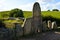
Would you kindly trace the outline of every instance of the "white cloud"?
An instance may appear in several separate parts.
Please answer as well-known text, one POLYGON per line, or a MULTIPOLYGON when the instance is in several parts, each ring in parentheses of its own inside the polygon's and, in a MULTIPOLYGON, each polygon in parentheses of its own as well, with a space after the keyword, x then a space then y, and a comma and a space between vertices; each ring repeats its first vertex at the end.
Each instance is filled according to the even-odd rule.
POLYGON ((60 4, 60 2, 53 3, 57 0, 35 0, 40 3, 41 9, 43 11, 49 10, 50 8, 50 10, 55 9, 60 9, 58 7, 60 4))
MULTIPOLYGON (((48 0, 49 1, 51 2, 47 3, 47 0, 41 0, 37 0, 38 3, 39 1, 41 8, 41 10, 44 11, 55 9, 55 8, 58 9, 58 7, 60 4, 60 2, 53 3, 49 3, 55 1, 53 0, 48 0)), ((33 5, 35 3, 27 3, 29 4, 20 5, 19 8, 22 8, 20 9, 25 10, 32 11, 33 5)))
POLYGON ((48 2, 51 2, 53 0, 35 0, 40 3, 41 9, 43 11, 49 10, 48 9, 50 5, 48 2))
POLYGON ((0 4, 6 1, 7 0, 0 0, 0 4))
POLYGON ((5 3, 3 3, 7 0, 0 0, 0 11, 3 11, 3 8, 2 8, 5 3))
MULTIPOLYGON (((20 4, 19 6, 14 5, 13 7, 13 5, 11 6, 12 3, 6 4, 9 2, 6 3, 7 0, 0 0, 0 11, 3 10, 8 10, 16 7, 21 9, 25 11, 32 11, 34 2, 30 2, 26 4, 22 4, 24 5, 20 4)), ((50 9, 56 9, 54 8, 59 9, 58 7, 60 4, 60 2, 53 3, 56 1, 54 0, 36 0, 36 2, 39 2, 41 7, 41 10, 44 11, 48 10, 48 9, 52 10, 50 9), (51 4, 51 2, 52 2, 52 3, 51 4)))
MULTIPOLYGON (((23 10, 27 10, 25 11, 29 10, 27 11, 32 11, 33 7, 33 4, 35 3, 27 3, 29 4, 20 5, 19 8, 23 10)), ((42 10, 46 10, 47 8, 48 7, 43 7, 47 5, 43 5, 47 3, 41 0, 40 0, 35 1, 41 3, 41 8, 42 10)))
POLYGON ((1 6, 6 3, 3 3, 7 0, 0 0, 0 6, 1 6))
POLYGON ((20 5, 19 8, 25 11, 32 11, 33 5, 33 3, 27 3, 29 4, 20 5))
POLYGON ((59 5, 60 7, 60 2, 56 2, 58 3, 53 4, 52 3, 50 7, 52 7, 52 9, 59 9, 60 11, 59 5))
POLYGON ((49 2, 50 4, 50 2, 54 2, 54 0, 36 0, 36 2, 39 2, 41 4, 45 4, 49 2))
POLYGON ((40 4, 42 12, 43 11, 49 10, 47 9, 49 6, 49 4, 40 4))
POLYGON ((54 2, 56 0, 35 0, 38 2, 54 2))
POLYGON ((13 7, 12 3, 8 2, 5 0, 1 0, 0 3, 0 11, 11 10, 9 9, 19 8, 25 11, 32 11, 32 8, 34 3, 33 2, 21 5, 23 4, 18 5, 20 6, 16 6, 15 3, 13 7))

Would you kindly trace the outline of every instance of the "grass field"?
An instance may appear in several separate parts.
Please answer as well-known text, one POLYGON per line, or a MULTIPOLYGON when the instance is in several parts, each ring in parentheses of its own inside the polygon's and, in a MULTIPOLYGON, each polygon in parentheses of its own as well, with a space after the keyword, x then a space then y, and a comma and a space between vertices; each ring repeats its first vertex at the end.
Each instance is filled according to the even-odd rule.
MULTIPOLYGON (((43 17, 46 17, 50 16, 54 18, 60 19, 60 12, 54 11, 43 11, 41 12, 43 17)), ((24 15, 26 19, 27 18, 32 17, 32 12, 28 11, 24 11, 24 15)))
MULTIPOLYGON (((60 19, 60 11, 56 12, 58 11, 43 11, 41 12, 43 17, 45 17, 48 16, 46 17, 50 16, 54 18, 60 19)), ((10 15, 9 11, 3 11, 1 12, 0 13, 0 18, 10 17, 8 16, 10 15)), ((30 11, 24 11, 23 14, 24 12, 24 17, 27 18, 33 17, 32 16, 32 12, 30 11)))
POLYGON ((5 18, 9 16, 9 12, 11 11, 4 11, 0 12, 0 19, 3 18, 5 18))

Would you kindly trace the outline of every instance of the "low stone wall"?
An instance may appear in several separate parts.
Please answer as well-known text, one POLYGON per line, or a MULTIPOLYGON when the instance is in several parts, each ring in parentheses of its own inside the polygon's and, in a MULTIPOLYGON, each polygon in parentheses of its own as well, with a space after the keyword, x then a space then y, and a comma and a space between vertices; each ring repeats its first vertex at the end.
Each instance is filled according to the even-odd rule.
POLYGON ((11 30, 2 28, 0 30, 0 40, 11 40, 15 37, 15 33, 14 30, 9 29, 11 30))

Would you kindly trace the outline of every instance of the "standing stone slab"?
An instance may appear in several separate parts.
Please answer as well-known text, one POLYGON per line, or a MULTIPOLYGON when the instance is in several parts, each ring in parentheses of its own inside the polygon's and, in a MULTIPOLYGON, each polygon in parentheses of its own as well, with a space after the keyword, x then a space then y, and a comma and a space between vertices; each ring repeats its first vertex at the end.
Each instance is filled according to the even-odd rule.
POLYGON ((50 20, 48 20, 48 27, 50 31, 52 28, 52 24, 50 20))
POLYGON ((32 32, 31 29, 32 25, 31 27, 31 20, 33 19, 29 18, 27 19, 26 20, 26 21, 24 25, 24 35, 30 34, 32 32))
POLYGON ((43 21, 43 31, 47 31, 48 29, 46 21, 43 21))
POLYGON ((52 29, 57 29, 57 25, 55 21, 53 22, 52 23, 52 29))
POLYGON ((33 6, 33 14, 32 25, 33 28, 35 33, 37 33, 38 29, 40 31, 42 31, 42 19, 41 14, 41 10, 40 6, 38 2, 35 2, 33 6))
POLYGON ((15 32, 17 37, 22 36, 23 36, 23 29, 20 24, 21 23, 15 23, 15 32))

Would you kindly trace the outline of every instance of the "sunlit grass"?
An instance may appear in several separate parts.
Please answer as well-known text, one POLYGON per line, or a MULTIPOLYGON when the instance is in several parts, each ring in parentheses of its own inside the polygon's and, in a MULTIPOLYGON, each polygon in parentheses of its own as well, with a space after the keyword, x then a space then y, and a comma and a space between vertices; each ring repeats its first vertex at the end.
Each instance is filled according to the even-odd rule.
POLYGON ((45 16, 49 17, 47 16, 52 16, 54 18, 60 19, 60 12, 54 11, 45 11, 43 12, 42 13, 42 14, 45 18, 45 16))
MULTIPOLYGON (((42 16, 46 17, 47 16, 51 16, 55 18, 59 18, 60 20, 60 11, 42 11, 42 16)), ((3 11, 1 12, 0 13, 0 18, 10 17, 9 16, 10 15, 9 11, 3 11), (7 15, 7 16, 5 15, 6 13, 7 15)), ((24 12, 24 17, 27 18, 28 18, 32 17, 33 13, 32 15, 32 11, 24 11, 23 14, 24 12)))
POLYGON ((21 26, 23 23, 23 21, 21 20, 5 20, 4 22, 7 28, 14 28, 15 26, 14 22, 15 23, 19 23, 21 26))
MULTIPOLYGON (((51 17, 60 19, 60 11, 43 11, 41 12, 43 17, 47 17, 45 16, 49 17, 47 16, 53 16, 51 17)), ((24 11, 24 16, 25 18, 29 18, 32 17, 32 12, 30 11, 24 11)))

